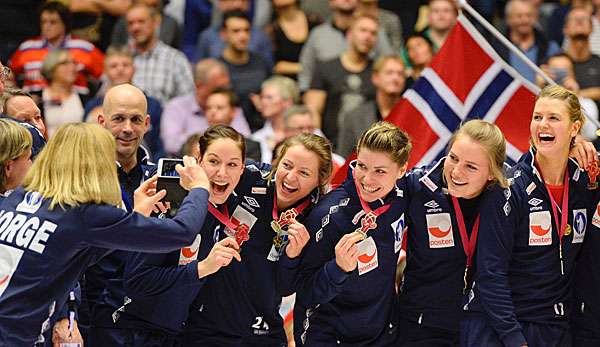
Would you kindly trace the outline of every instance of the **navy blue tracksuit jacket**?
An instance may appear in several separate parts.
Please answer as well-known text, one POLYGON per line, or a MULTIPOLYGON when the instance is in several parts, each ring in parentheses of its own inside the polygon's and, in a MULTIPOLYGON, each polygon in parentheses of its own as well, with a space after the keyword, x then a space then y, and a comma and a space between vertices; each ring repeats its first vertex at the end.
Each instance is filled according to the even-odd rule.
MULTIPOLYGON (((483 313, 483 318, 495 332, 499 341, 508 346, 531 345, 544 336, 527 336, 522 324, 532 323, 568 329, 568 314, 572 307, 573 300, 571 287, 577 255, 584 239, 589 214, 586 210, 590 204, 590 194, 587 188, 587 176, 572 159, 568 161, 569 183, 569 199, 568 214, 568 222, 572 227, 572 233, 563 237, 562 242, 564 271, 562 275, 559 254, 558 227, 554 221, 550 198, 539 173, 534 164, 534 153, 530 151, 524 155, 508 173, 510 189, 493 189, 485 195, 481 208, 481 223, 479 231, 475 283, 473 291, 469 294, 467 307, 468 311, 483 313)), ((465 331, 466 335, 477 336, 478 331, 465 331)), ((480 343, 469 339, 469 344, 476 345, 480 343)), ((550 346, 550 340, 541 345, 550 346)))
POLYGON ((129 213, 121 209, 106 205, 86 204, 72 208, 62 209, 59 205, 49 211, 49 201, 35 192, 28 192, 18 189, 0 204, 0 261, 4 263, 0 287, 0 346, 32 346, 43 331, 50 328, 49 323, 56 309, 65 305, 68 293, 88 266, 106 255, 109 249, 117 248, 125 250, 163 252, 178 248, 190 243, 195 237, 196 225, 203 224, 209 193, 203 189, 195 189, 190 192, 178 214, 173 220, 162 221, 154 218, 146 218, 136 213, 129 213))
MULTIPOLYGON (((444 158, 433 166, 411 170, 406 176, 408 196, 410 200, 406 221, 407 225, 407 261, 399 296, 399 308, 401 318, 425 326, 444 330, 455 334, 458 339, 459 325, 462 315, 462 304, 466 258, 452 202, 443 182, 443 172, 444 158)), ((458 199, 464 216, 467 232, 469 237, 478 211, 478 198, 468 200, 458 199)))
MULTIPOLYGON (((391 204, 390 209, 376 219, 377 227, 368 232, 368 237, 372 239, 376 247, 375 258, 371 250, 361 255, 357 269, 349 273, 344 272, 336 265, 334 248, 343 235, 350 233, 359 227, 362 208, 357 195, 351 173, 344 183, 335 190, 326 195, 309 215, 306 222, 311 238, 299 259, 282 258, 286 263, 281 264, 280 287, 297 288, 296 306, 302 306, 302 310, 295 309, 295 319, 302 323, 304 330, 300 332, 300 342, 307 346, 329 346, 337 344, 345 346, 385 346, 394 342, 396 326, 396 300, 395 279, 396 267, 401 246, 406 202, 403 196, 405 192, 403 185, 393 189, 384 199, 375 201, 368 205, 374 210, 384 204, 391 204)), ((403 180, 399 180, 397 184, 403 184, 403 180)))

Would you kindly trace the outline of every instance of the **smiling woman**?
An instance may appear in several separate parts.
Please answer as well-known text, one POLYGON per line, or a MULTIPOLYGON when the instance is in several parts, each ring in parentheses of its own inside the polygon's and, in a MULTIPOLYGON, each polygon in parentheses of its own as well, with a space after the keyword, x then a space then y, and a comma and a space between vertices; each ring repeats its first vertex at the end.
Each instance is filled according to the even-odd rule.
POLYGON ((480 120, 472 120, 463 124, 452 136, 448 146, 448 155, 436 164, 412 170, 407 176, 408 193, 410 201, 406 222, 407 228, 407 259, 398 308, 401 313, 399 346, 427 345, 446 346, 457 346, 459 339, 459 323, 462 317, 461 294, 469 289, 471 285, 473 255, 478 232, 480 197, 485 190, 496 183, 503 187, 507 185, 502 168, 505 157, 505 142, 503 134, 494 124, 480 120))
POLYGON ((576 163, 568 158, 570 148, 583 123, 583 116, 577 96, 565 88, 555 85, 544 88, 537 97, 530 125, 531 150, 523 155, 517 164, 506 173, 512 183, 508 189, 491 189, 481 202, 481 225, 477 253, 476 286, 469 295, 468 314, 461 327, 466 346, 486 346, 503 344, 509 346, 562 346, 571 344, 568 320, 568 314, 572 311, 570 281, 586 230, 587 209, 592 203, 591 191, 587 189, 587 177, 576 163))

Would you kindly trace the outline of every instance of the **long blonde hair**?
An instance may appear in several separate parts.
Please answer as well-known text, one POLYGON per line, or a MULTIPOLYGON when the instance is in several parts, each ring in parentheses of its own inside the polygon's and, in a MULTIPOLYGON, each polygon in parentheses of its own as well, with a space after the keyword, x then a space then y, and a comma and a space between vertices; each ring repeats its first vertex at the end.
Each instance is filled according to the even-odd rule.
POLYGON ((51 139, 37 158, 23 182, 24 188, 29 191, 38 191, 44 198, 51 199, 50 210, 58 204, 63 208, 76 206, 87 203, 104 204, 119 206, 122 198, 116 168, 116 146, 114 138, 109 131, 96 124, 82 123, 62 125, 51 139))

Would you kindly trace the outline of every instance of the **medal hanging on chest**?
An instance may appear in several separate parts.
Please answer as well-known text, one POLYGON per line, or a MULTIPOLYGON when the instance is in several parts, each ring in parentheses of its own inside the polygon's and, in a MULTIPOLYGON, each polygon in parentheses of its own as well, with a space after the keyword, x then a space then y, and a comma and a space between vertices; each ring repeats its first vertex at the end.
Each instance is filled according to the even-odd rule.
POLYGON ((367 238, 367 233, 371 230, 377 228, 377 222, 376 224, 377 217, 386 212, 390 208, 390 204, 386 204, 374 210, 371 209, 366 201, 364 201, 360 193, 359 189, 358 184, 355 179, 355 186, 356 190, 362 209, 365 213, 360 222, 361 226, 354 231, 359 233, 363 236, 363 240, 367 238))
MULTIPOLYGON (((563 236, 572 234, 572 227, 568 224, 569 206, 569 174, 568 169, 565 169, 563 187, 562 200, 560 213, 561 213, 560 219, 559 219, 557 210, 559 205, 555 200, 550 189, 543 179, 542 179, 548 195, 550 199, 550 203, 555 224, 558 229, 557 232, 559 239, 558 243, 559 249, 559 255, 561 275, 565 275, 564 268, 563 249, 562 242, 563 236)), ((536 163, 536 167, 541 177, 541 171, 536 163)))
POLYGON ((467 233, 466 226, 460 205, 457 198, 453 196, 450 197, 452 201, 460 234, 464 252, 466 257, 466 262, 463 280, 464 281, 463 294, 472 286, 472 277, 473 273, 472 268, 473 262, 473 258, 475 251, 480 220, 479 212, 476 217, 472 229, 470 237, 467 233))
POLYGON ((297 216, 303 212, 306 207, 310 204, 310 198, 308 198, 297 207, 289 209, 278 215, 277 200, 275 192, 274 197, 272 215, 273 219, 270 224, 272 229, 276 234, 273 239, 273 245, 278 253, 280 253, 288 241, 288 234, 287 230, 290 224, 294 223, 297 216))
POLYGON ((230 218, 226 204, 222 206, 221 211, 218 210, 209 202, 208 207, 209 212, 216 218, 225 226, 224 232, 230 237, 234 238, 240 247, 241 247, 244 242, 249 240, 250 229, 248 225, 237 221, 230 218))

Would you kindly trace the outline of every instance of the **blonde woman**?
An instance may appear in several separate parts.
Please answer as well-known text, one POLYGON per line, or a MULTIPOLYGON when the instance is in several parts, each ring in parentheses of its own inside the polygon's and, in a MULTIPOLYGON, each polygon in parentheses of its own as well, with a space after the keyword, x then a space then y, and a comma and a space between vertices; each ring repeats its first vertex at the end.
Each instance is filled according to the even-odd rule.
POLYGON ((156 203, 165 195, 164 191, 155 193, 156 178, 146 181, 135 193, 135 213, 129 213, 119 208, 122 203, 115 165, 115 140, 109 132, 96 124, 70 124, 60 128, 37 158, 23 182, 24 188, 15 190, 0 206, 0 346, 32 346, 49 325, 44 323, 66 302, 68 291, 89 265, 97 261, 113 249, 161 252, 173 250, 192 242, 199 225, 203 224, 207 206, 209 184, 205 172, 189 157, 184 158, 185 167, 178 166, 182 185, 190 191, 176 217, 172 221, 147 218, 156 203))
POLYGON ((32 137, 30 133, 27 129, 16 122, 8 119, 0 119, 0 202, 5 199, 10 191, 20 185, 31 164, 32 144, 32 137))
POLYGON ((592 202, 587 177, 575 161, 568 157, 576 136, 580 133, 584 119, 577 95, 561 86, 547 86, 538 94, 530 124, 531 148, 507 174, 511 183, 508 189, 492 189, 482 201, 476 264, 475 284, 466 307, 469 311, 461 326, 461 346, 570 346, 569 315, 572 310, 571 286, 576 259, 584 239, 587 225, 592 217, 586 213, 592 202))

